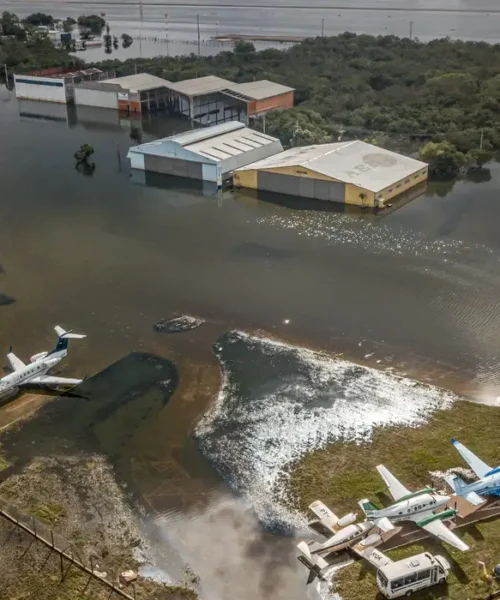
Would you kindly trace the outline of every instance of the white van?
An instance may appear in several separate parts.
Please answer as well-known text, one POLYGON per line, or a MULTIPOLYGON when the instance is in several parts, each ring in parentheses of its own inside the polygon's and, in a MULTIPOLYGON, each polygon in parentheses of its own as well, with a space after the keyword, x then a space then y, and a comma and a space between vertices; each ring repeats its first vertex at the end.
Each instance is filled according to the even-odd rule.
POLYGON ((450 571, 450 565, 442 556, 434 556, 428 553, 423 553, 395 562, 391 562, 379 568, 377 572, 377 585, 382 594, 390 599, 405 596, 409 596, 419 590, 438 584, 444 583, 450 571))

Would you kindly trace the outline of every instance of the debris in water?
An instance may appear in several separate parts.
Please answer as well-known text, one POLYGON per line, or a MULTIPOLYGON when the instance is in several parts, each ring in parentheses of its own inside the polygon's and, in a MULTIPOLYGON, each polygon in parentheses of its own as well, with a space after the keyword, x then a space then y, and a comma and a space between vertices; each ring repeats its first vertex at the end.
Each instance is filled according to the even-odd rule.
POLYGON ((15 301, 15 299, 7 295, 3 294, 0 293, 0 306, 6 306, 14 303, 15 301))
POLYGON ((153 328, 160 333, 174 333, 188 331, 196 328, 206 322, 203 319, 185 315, 168 319, 163 319, 154 323, 153 328))

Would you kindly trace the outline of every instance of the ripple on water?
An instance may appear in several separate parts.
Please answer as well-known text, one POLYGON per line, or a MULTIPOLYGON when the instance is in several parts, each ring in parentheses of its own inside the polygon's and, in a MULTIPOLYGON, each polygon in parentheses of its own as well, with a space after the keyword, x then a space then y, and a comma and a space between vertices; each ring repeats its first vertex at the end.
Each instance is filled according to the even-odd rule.
POLYGON ((375 427, 388 424, 411 426, 422 424, 434 410, 450 406, 455 397, 451 393, 390 374, 301 348, 234 331, 227 334, 216 343, 214 349, 223 373, 223 384, 217 400, 199 424, 195 433, 202 451, 234 489, 250 501, 264 524, 272 528, 302 527, 304 518, 285 509, 284 491, 278 483, 287 467, 306 453, 336 440, 353 440, 358 442, 369 440, 375 427))

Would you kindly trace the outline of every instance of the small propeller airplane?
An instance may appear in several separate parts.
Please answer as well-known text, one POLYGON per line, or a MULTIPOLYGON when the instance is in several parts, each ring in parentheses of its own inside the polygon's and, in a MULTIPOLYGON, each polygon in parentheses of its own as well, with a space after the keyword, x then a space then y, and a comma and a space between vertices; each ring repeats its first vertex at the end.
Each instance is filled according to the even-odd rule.
POLYGON ((391 524, 406 521, 413 521, 418 526, 424 529, 441 540, 462 551, 466 551, 470 548, 447 527, 443 521, 451 519, 457 515, 458 510, 447 508, 452 499, 450 496, 438 494, 433 488, 425 488, 413 493, 409 490, 383 465, 377 465, 377 470, 387 486, 395 502, 391 506, 384 508, 379 508, 367 499, 361 500, 359 504, 368 520, 378 524, 381 520, 390 521, 391 524), (440 512, 435 512, 441 508, 445 509, 440 512))
POLYGON ((492 468, 485 463, 469 450, 461 443, 456 440, 452 439, 452 443, 465 461, 474 472, 478 478, 478 480, 468 484, 458 476, 450 475, 446 476, 445 479, 456 495, 461 496, 473 505, 478 506, 486 501, 480 495, 493 495, 500 496, 500 467, 492 468))
POLYGON ((87 336, 66 331, 59 326, 55 326, 55 330, 58 336, 58 341, 54 349, 48 352, 46 351, 33 355, 30 359, 30 364, 26 364, 13 353, 11 348, 7 355, 7 359, 13 372, 1 378, 0 379, 0 397, 10 392, 15 391, 21 388, 31 386, 48 386, 67 385, 76 386, 84 380, 51 376, 46 374, 63 359, 68 355, 68 339, 82 339, 87 336))
POLYGON ((340 552, 357 544, 364 548, 378 544, 382 539, 379 531, 396 530, 387 519, 380 519, 377 525, 373 522, 367 520, 356 524, 357 517, 356 513, 350 513, 340 518, 322 502, 317 500, 308 507, 316 516, 323 530, 329 538, 323 543, 309 543, 302 541, 297 546, 300 552, 298 560, 308 568, 310 572, 307 584, 311 583, 316 578, 326 581, 324 573, 329 564, 323 557, 340 552))

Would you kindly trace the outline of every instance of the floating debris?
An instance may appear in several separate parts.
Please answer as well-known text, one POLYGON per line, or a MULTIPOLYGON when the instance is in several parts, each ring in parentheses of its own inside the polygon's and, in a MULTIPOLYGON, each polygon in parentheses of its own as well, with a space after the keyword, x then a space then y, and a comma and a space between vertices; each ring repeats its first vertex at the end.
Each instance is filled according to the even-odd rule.
POLYGON ((185 315, 169 319, 163 319, 156 322, 153 326, 156 332, 163 333, 175 333, 187 331, 194 329, 205 323, 203 319, 185 315))
POLYGON ((7 295, 3 294, 0 293, 0 306, 6 306, 14 303, 15 301, 15 299, 7 295))

